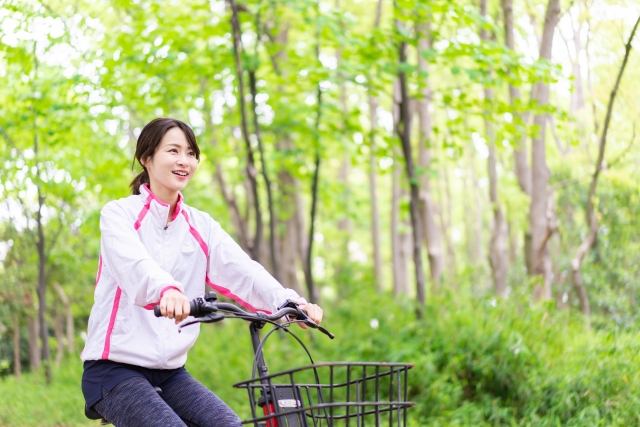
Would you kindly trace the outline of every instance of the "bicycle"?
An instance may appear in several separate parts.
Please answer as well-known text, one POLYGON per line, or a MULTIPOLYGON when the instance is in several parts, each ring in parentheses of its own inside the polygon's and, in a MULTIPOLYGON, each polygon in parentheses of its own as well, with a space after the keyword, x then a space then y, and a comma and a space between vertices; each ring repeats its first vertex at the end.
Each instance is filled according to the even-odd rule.
MULTIPOLYGON (((401 363, 346 362, 314 363, 309 351, 304 344, 288 327, 294 323, 303 323, 312 329, 316 329, 333 339, 334 335, 323 327, 314 323, 295 302, 288 302, 275 313, 268 315, 262 312, 250 313, 231 303, 217 302, 216 292, 210 292, 190 302, 190 315, 195 319, 180 325, 180 329, 198 323, 215 323, 227 318, 236 318, 248 321, 254 355, 251 379, 233 384, 234 388, 247 389, 252 416, 241 423, 258 427, 362 427, 366 425, 406 427, 408 409, 414 405, 408 400, 408 372, 414 365, 401 363), (262 351, 267 340, 278 329, 291 335, 303 348, 312 364, 270 375, 262 351), (260 340, 260 330, 268 323, 275 327, 260 340)), ((96 411, 85 407, 85 415, 91 419, 102 419, 101 425, 108 424, 96 411)), ((154 313, 157 317, 161 316, 159 307, 155 307, 154 313)))

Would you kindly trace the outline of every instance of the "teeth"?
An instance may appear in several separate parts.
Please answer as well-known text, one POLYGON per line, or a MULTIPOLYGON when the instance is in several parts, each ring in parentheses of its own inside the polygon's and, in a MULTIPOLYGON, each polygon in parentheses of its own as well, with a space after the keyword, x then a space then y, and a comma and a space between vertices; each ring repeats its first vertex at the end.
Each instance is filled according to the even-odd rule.
POLYGON ((181 176, 186 176, 189 174, 182 172, 172 172, 175 174, 181 176))

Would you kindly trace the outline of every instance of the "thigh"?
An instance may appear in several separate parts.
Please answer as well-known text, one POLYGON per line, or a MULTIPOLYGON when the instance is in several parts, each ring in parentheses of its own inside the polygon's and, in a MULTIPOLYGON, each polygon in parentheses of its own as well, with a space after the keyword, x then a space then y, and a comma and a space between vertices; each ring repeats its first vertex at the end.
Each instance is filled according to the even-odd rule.
POLYGON ((121 382, 109 392, 105 392, 101 401, 94 406, 99 413, 116 427, 157 427, 176 426, 185 427, 184 423, 180 418, 158 394, 148 381, 141 377, 133 377, 121 382))
POLYGON ((188 374, 173 382, 166 390, 163 389, 163 398, 172 409, 191 427, 241 427, 241 422, 238 416, 232 411, 230 407, 213 393, 188 374))

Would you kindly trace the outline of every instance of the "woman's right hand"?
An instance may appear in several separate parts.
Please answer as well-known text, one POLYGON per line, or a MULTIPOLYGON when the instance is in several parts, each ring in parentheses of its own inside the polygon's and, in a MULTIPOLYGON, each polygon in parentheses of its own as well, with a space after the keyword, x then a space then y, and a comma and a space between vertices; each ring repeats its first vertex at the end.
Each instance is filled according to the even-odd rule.
POLYGON ((163 316, 171 319, 175 319, 175 323, 178 324, 188 317, 190 312, 190 303, 188 298, 177 289, 170 289, 164 293, 160 301, 160 309, 163 316))

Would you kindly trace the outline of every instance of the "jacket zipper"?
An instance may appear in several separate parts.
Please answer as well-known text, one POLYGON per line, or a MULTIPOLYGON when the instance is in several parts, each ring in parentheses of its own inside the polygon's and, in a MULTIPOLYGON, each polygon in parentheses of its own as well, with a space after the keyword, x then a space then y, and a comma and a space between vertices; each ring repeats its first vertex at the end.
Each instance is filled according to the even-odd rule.
MULTIPOLYGON (((160 367, 161 369, 165 366, 167 359, 165 341, 166 336, 164 327, 161 327, 161 335, 160 339, 161 343, 161 360, 160 367)), ((165 267, 165 247, 166 235, 168 227, 168 224, 166 224, 162 232, 161 257, 161 267, 164 271, 165 267)))

